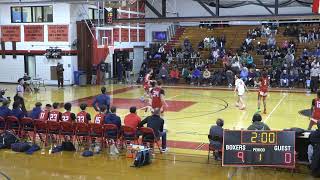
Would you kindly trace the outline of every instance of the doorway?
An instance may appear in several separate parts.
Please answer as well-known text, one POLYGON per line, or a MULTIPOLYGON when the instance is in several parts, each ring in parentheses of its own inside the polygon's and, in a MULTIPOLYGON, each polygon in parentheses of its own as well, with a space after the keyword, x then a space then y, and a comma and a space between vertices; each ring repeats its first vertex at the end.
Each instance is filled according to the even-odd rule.
POLYGON ((24 56, 25 66, 25 73, 27 73, 32 79, 36 78, 36 61, 35 56, 24 56))

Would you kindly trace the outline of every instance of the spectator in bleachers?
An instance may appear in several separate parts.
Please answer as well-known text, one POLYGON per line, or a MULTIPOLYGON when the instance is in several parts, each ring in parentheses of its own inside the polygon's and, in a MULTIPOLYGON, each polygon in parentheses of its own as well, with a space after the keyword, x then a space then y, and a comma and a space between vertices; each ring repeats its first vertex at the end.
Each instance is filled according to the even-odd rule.
POLYGON ((231 88, 233 83, 234 83, 234 73, 231 69, 227 69, 226 74, 227 84, 229 88, 231 88))
POLYGON ((36 104, 35 102, 35 106, 32 110, 29 115, 30 118, 34 119, 38 119, 40 115, 41 111, 42 113, 42 107, 41 109, 42 103, 41 102, 37 102, 36 104))
POLYGON ((2 102, 2 106, 0 108, 0 117, 5 118, 11 115, 11 109, 10 111, 9 106, 10 102, 6 100, 2 102))
POLYGON ((160 70, 158 75, 159 79, 160 79, 164 82, 162 83, 165 83, 169 77, 169 75, 168 70, 164 67, 166 66, 162 66, 162 68, 160 70))
POLYGON ((182 71, 182 76, 185 80, 187 84, 190 84, 191 80, 191 76, 190 72, 188 68, 184 67, 182 71))
POLYGON ((223 76, 221 71, 219 70, 218 70, 214 72, 212 78, 212 85, 216 86, 217 85, 221 85, 222 84, 223 76))
POLYGON ((262 118, 260 114, 256 113, 256 115, 255 113, 252 119, 252 125, 251 125, 246 129, 249 130, 270 130, 270 128, 266 124, 262 122, 262 118))
POLYGON ((210 145, 212 145, 213 146, 215 150, 214 155, 216 160, 220 160, 221 158, 219 151, 221 151, 222 147, 223 129, 224 121, 222 119, 218 119, 216 122, 216 125, 211 126, 209 133, 209 137, 210 145))
POLYGON ((201 72, 199 68, 195 68, 193 72, 192 73, 192 83, 199 86, 200 85, 200 81, 202 73, 201 72))
POLYGON ((280 76, 280 86, 283 87, 288 87, 289 85, 289 76, 286 69, 284 70, 283 71, 280 76))
POLYGON ((264 56, 263 61, 263 66, 271 65, 272 64, 271 55, 269 51, 268 50, 264 56))
POLYGON ((130 114, 126 115, 124 119, 124 125, 132 128, 136 130, 138 126, 141 121, 141 118, 137 115, 136 111, 136 107, 135 106, 131 106, 133 107, 130 107, 130 114))
POLYGON ((200 41, 198 44, 198 50, 203 50, 205 48, 204 41, 200 41))
POLYGON ((106 115, 104 120, 104 124, 113 124, 117 126, 120 131, 121 125, 121 119, 120 117, 116 115, 116 107, 114 106, 113 105, 110 109, 110 113, 106 115))
POLYGON ((208 69, 207 67, 203 72, 203 76, 202 74, 203 78, 202 81, 204 85, 209 84, 210 83, 211 73, 208 69))
POLYGON ((285 59, 286 63, 290 65, 294 63, 294 55, 290 53, 287 53, 285 57, 285 59))
POLYGON ((317 92, 318 88, 319 74, 319 70, 318 66, 314 65, 313 65, 310 71, 311 83, 311 92, 317 92))
POLYGON ((254 68, 255 66, 253 58, 251 54, 247 54, 246 57, 246 66, 249 68, 254 68))
POLYGON ((231 57, 230 57, 226 54, 225 54, 222 59, 223 68, 226 68, 230 66, 230 61, 231 57))
POLYGON ((218 62, 219 54, 219 49, 214 49, 212 52, 212 56, 211 54, 212 58, 212 63, 215 64, 216 64, 217 60, 218 62))
POLYGON ((240 73, 240 78, 242 79, 245 84, 248 79, 248 68, 247 67, 243 67, 240 73))
POLYGON ((247 83, 245 84, 248 86, 252 86, 253 88, 255 80, 256 76, 256 73, 255 73, 253 68, 250 68, 249 70, 247 83))
POLYGON ((179 80, 179 75, 180 77, 179 71, 175 66, 170 72, 170 77, 173 84, 176 84, 179 80))
POLYGON ((23 112, 21 108, 22 108, 22 105, 18 102, 17 101, 13 103, 13 109, 12 107, 11 115, 14 116, 20 120, 24 117, 25 117, 25 113, 23 112))
POLYGON ((268 48, 271 48, 276 46, 276 40, 274 36, 270 36, 268 39, 267 44, 268 48))
POLYGON ((318 59, 320 56, 320 47, 318 47, 315 49, 314 56, 316 56, 318 59))

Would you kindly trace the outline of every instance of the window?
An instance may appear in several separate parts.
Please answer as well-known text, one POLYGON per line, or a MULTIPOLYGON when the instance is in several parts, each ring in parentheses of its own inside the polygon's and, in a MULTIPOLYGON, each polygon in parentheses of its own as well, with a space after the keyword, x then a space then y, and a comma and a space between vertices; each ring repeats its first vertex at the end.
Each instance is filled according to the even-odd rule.
POLYGON ((21 7, 11 7, 11 19, 12 23, 21 23, 21 22, 25 23, 29 23, 33 22, 37 23, 46 22, 53 22, 53 7, 51 6, 25 6, 21 7))
POLYGON ((28 22, 26 23, 32 22, 32 8, 30 7, 22 7, 22 12, 23 22, 28 22))
POLYGON ((12 22, 13 22, 17 23, 22 22, 22 16, 21 12, 22 12, 20 7, 12 7, 11 10, 11 14, 12 22))
MULTIPOLYGON (((98 19, 99 17, 99 13, 98 9, 89 8, 88 15, 89 19, 98 19)), ((103 13, 100 14, 100 19, 102 19, 103 15, 103 13)))

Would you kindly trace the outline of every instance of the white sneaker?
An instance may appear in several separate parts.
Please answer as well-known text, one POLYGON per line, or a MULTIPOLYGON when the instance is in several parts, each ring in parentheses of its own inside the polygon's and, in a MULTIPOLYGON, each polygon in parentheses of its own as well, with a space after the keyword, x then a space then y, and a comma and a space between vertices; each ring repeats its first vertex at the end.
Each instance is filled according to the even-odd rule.
POLYGON ((164 153, 168 152, 169 149, 168 148, 162 149, 161 147, 161 152, 164 153))

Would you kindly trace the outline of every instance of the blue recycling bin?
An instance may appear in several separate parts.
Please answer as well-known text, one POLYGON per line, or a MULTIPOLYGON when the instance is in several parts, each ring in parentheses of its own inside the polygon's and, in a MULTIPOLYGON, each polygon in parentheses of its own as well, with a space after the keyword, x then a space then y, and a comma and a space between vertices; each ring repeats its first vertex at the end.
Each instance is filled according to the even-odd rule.
POLYGON ((81 75, 85 75, 86 74, 85 71, 74 71, 74 84, 76 85, 80 85, 80 77, 81 75))

